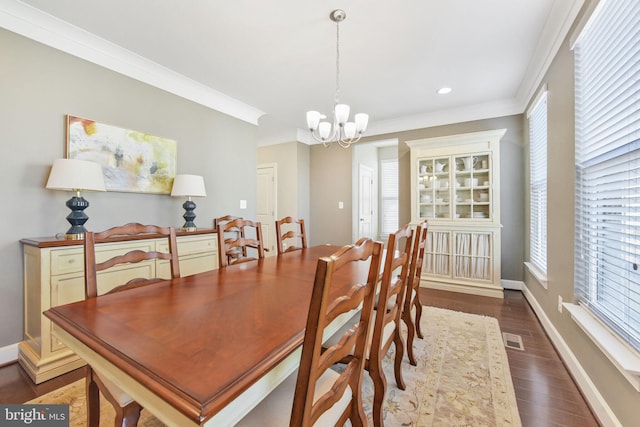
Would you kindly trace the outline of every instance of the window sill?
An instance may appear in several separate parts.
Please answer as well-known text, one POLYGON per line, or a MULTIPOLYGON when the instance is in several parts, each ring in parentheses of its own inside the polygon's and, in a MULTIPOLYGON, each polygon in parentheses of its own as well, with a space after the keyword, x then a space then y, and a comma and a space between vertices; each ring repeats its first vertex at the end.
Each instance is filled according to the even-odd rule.
POLYGON ((564 303, 563 307, 570 313, 572 318, 631 384, 636 390, 640 392, 640 354, 623 341, 588 310, 581 305, 569 303, 564 303))
POLYGON ((548 289, 548 281, 546 273, 540 270, 540 269, 530 262, 524 262, 524 263, 528 270, 535 278, 544 289, 548 289))

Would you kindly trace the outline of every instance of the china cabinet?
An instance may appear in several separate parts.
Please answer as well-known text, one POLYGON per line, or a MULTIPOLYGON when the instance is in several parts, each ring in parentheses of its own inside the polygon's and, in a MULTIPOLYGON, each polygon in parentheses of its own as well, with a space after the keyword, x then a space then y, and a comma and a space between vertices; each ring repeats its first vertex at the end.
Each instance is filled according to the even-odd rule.
POLYGON ((506 129, 432 138, 406 142, 410 149, 411 169, 411 221, 415 224, 428 219, 429 227, 425 252, 425 262, 422 272, 422 286, 495 297, 503 297, 500 281, 500 187, 499 166, 500 162, 499 143, 506 129))
MULTIPOLYGON (((24 341, 19 343, 18 361, 36 384, 70 371, 84 365, 83 361, 57 339, 53 333, 55 326, 41 313, 51 307, 84 299, 84 251, 81 240, 62 240, 52 237, 23 239, 21 240, 24 256, 24 341)), ((217 243, 217 236, 214 229, 203 229, 193 232, 177 232, 177 242, 181 277, 218 268, 217 243)), ((136 277, 169 277, 169 266, 167 260, 152 260, 133 265, 116 266, 108 271, 98 273, 105 290, 136 277)), ((133 249, 167 251, 167 239, 151 239, 139 240, 132 239, 99 244, 96 248, 96 259, 100 261, 133 249)))

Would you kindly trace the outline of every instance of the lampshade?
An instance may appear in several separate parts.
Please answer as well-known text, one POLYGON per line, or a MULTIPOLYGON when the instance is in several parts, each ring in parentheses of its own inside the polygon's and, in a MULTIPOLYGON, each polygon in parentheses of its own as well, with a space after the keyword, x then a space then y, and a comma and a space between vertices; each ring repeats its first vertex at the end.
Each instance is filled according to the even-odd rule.
POLYGON ((98 163, 74 159, 56 159, 53 164, 51 170, 46 186, 47 189, 66 190, 76 191, 79 190, 106 191, 102 168, 98 163))
POLYGON ((89 218, 83 211, 89 206, 89 202, 81 196, 81 191, 85 190, 98 191, 106 191, 102 168, 98 163, 74 159, 56 159, 52 166, 46 186, 47 189, 64 190, 69 190, 75 192, 74 196, 66 202, 66 206, 72 211, 67 217, 68 222, 72 225, 65 235, 66 239, 83 239, 86 231, 84 225, 89 218))
POLYGON ((172 189, 171 196, 205 197, 206 195, 204 180, 202 176, 185 174, 180 174, 175 176, 172 189))

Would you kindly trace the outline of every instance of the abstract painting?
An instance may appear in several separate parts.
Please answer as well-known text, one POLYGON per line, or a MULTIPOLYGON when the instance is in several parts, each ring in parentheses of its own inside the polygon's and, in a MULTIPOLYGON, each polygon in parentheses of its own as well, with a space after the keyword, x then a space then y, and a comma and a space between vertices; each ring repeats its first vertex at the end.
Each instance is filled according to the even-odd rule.
POLYGON ((176 170, 177 141, 145 133, 104 124, 91 120, 67 115, 67 158, 91 161, 98 163, 102 166, 107 191, 151 193, 156 194, 170 194, 176 170))

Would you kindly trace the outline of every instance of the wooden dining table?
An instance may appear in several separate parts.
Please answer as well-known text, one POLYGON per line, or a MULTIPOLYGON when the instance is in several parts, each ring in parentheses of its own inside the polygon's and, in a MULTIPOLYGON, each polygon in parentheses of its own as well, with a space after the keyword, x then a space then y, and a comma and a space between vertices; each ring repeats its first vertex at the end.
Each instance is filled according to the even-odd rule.
MULTIPOLYGON (((195 425, 232 426, 298 367, 317 262, 320 257, 327 256, 339 250, 338 246, 322 245, 207 272, 51 308, 44 313, 54 324, 54 335, 96 370, 114 382, 164 423, 181 427, 195 425)), ((361 262, 353 267, 339 271, 329 296, 334 298, 345 292, 349 283, 366 281, 368 262, 361 262)), ((338 318, 325 332, 325 338, 340 328, 351 316, 338 318)))

